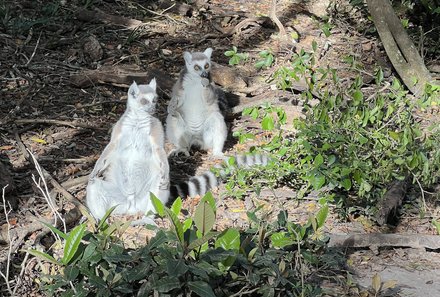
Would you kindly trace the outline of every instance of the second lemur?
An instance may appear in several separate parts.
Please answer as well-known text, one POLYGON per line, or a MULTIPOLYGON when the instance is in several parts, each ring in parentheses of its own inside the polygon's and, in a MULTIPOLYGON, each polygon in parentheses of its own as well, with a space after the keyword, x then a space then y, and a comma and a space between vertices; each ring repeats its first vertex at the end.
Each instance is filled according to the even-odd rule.
POLYGON ((188 156, 191 146, 195 145, 199 146, 204 150, 212 150, 213 156, 223 156, 223 148, 227 135, 227 129, 224 117, 220 109, 220 105, 224 104, 221 90, 214 86, 210 79, 211 61, 212 48, 208 48, 203 52, 184 52, 185 67, 181 72, 178 80, 173 87, 172 97, 168 106, 168 115, 166 121, 166 134, 168 141, 172 143, 175 147, 171 154, 183 153, 188 156))

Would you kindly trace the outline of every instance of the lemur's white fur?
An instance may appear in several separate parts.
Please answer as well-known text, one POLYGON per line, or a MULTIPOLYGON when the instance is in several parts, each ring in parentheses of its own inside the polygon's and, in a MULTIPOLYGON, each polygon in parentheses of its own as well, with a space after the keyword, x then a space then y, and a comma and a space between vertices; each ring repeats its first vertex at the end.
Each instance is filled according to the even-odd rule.
POLYGON ((117 205, 113 214, 132 214, 140 212, 144 214, 154 209, 150 199, 150 192, 157 196, 165 204, 169 199, 169 167, 166 153, 164 149, 164 132, 161 122, 153 116, 157 99, 155 78, 147 85, 138 85, 134 82, 130 87, 128 93, 127 107, 125 112, 115 125, 113 129, 110 142, 105 148, 97 162, 89 178, 87 189, 87 205, 94 217, 98 219, 102 218, 108 209, 117 205))
POLYGON ((181 72, 179 79, 174 85, 171 99, 168 108, 168 115, 166 121, 166 131, 167 139, 176 147, 170 154, 176 154, 181 152, 189 156, 189 151, 192 145, 197 145, 206 150, 212 149, 213 156, 223 156, 222 150, 227 136, 227 128, 224 118, 219 109, 218 97, 218 93, 215 86, 209 81, 209 73, 211 69, 211 59, 212 49, 208 48, 204 52, 184 53, 185 67, 181 72))
MULTIPOLYGON (((230 170, 224 170, 220 167, 219 178, 210 170, 199 176, 195 176, 184 182, 170 186, 168 160, 164 148, 164 132, 161 122, 154 116, 155 106, 157 98, 156 89, 156 82, 154 78, 148 85, 138 85, 134 82, 129 89, 126 110, 113 128, 111 138, 97 162, 89 178, 86 201, 89 209, 96 219, 101 219, 109 208, 117 206, 112 214, 128 214, 156 212, 150 200, 150 192, 154 194, 165 204, 169 204, 179 196, 183 198, 190 196, 203 195, 212 188, 217 186, 230 170)), ((235 162, 236 167, 246 168, 255 165, 266 165, 268 161, 268 156, 255 154, 257 155, 235 155, 235 162)), ((136 223, 152 223, 151 218, 145 217, 136 223)), ((228 166, 227 162, 222 166, 228 166)))

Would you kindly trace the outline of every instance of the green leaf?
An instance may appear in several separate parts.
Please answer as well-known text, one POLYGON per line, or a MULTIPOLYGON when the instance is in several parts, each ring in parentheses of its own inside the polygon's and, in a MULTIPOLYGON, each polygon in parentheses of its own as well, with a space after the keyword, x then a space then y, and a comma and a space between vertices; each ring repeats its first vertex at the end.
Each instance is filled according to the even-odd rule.
POLYGON ((265 60, 261 60, 257 62, 256 61, 255 66, 258 70, 259 69, 263 68, 265 65, 265 60))
POLYGON ((150 198, 157 213, 160 217, 164 217, 165 215, 165 207, 161 200, 154 195, 154 194, 150 192, 150 198))
POLYGON ((318 190, 321 189, 324 184, 325 184, 326 180, 325 176, 321 174, 317 174, 311 178, 311 182, 314 190, 318 190))
POLYGON ((194 216, 194 221, 197 228, 200 232, 204 235, 211 230, 214 225, 215 221, 215 214, 208 202, 203 201, 205 202, 200 202, 195 211, 194 216))
POLYGON ((148 244, 148 246, 150 249, 154 249, 159 247, 163 245, 167 240, 167 238, 166 234, 163 230, 159 230, 153 238, 151 238, 148 244))
POLYGON ((62 266, 63 264, 59 262, 54 258, 48 254, 45 253, 37 250, 28 249, 27 252, 32 255, 43 259, 48 261, 53 264, 57 265, 62 266))
POLYGON ((203 297, 216 297, 212 289, 209 285, 208 283, 201 281, 189 281, 188 284, 188 286, 192 292, 196 293, 198 296, 203 297))
POLYGON ((363 93, 359 90, 355 90, 357 91, 354 91, 353 95, 354 105, 356 106, 360 104, 363 100, 363 93))
POLYGON ((273 246, 276 247, 282 248, 283 247, 291 245, 295 243, 291 238, 286 236, 286 232, 276 232, 278 233, 273 233, 271 236, 271 241, 273 246))
POLYGON ((405 160, 403 158, 399 157, 395 159, 394 158, 394 163, 398 165, 401 165, 405 163, 405 160))
POLYGON ((315 157, 314 162, 314 167, 317 168, 322 164, 323 164, 324 160, 323 156, 320 154, 319 154, 315 157))
POLYGON ((98 225, 98 230, 102 230, 101 231, 105 230, 108 226, 108 224, 106 222, 107 218, 111 215, 114 210, 118 205, 116 205, 107 210, 103 217, 101 219, 98 225))
POLYGON ((86 229, 86 224, 82 224, 78 226, 77 226, 69 232, 64 249, 64 254, 62 260, 63 264, 66 265, 69 263, 76 253, 77 251, 86 229))
POLYGON ((177 288, 180 288, 181 286, 179 279, 177 277, 173 277, 165 276, 166 277, 162 277, 154 283, 153 288, 159 292, 164 293, 165 293, 177 288))
POLYGON ((167 259, 166 262, 167 272, 169 276, 174 277, 179 277, 186 273, 188 271, 188 267, 183 259, 167 259))
POLYGON ((191 227, 193 222, 192 218, 187 218, 183 223, 182 229, 183 227, 183 232, 185 232, 191 227))
POLYGON ((225 250, 233 250, 238 251, 240 248, 240 234, 238 230, 232 228, 224 231, 217 239, 215 243, 215 248, 219 248, 220 247, 224 249, 225 250))
POLYGON ((314 39, 312 42, 312 48, 313 52, 315 52, 316 54, 317 50, 317 43, 314 39))
POLYGON ((203 197, 201 200, 201 202, 207 202, 211 207, 215 214, 216 210, 216 203, 214 198, 211 192, 209 190, 203 197))
POLYGON ((173 203, 171 207, 171 211, 177 216, 179 215, 181 210, 182 204, 182 200, 179 196, 173 203))
POLYGON ((66 266, 63 273, 66 280, 66 281, 71 282, 75 280, 78 276, 80 272, 80 270, 78 267, 70 265, 71 266, 66 266))
POLYGON ((218 232, 209 232, 209 233, 193 241, 188 245, 187 249, 189 250, 193 250, 198 248, 207 242, 211 239, 219 234, 218 232))
POLYGON ((182 224, 178 218, 176 214, 175 214, 169 209, 165 207, 164 210, 165 212, 167 217, 171 220, 173 229, 174 230, 176 235, 182 245, 184 243, 183 232, 183 228, 182 224))
POLYGON ((143 279, 145 279, 149 274, 150 266, 150 262, 141 262, 140 264, 130 268, 124 271, 124 279, 129 282, 137 281, 143 279))
POLYGON ((321 208, 316 215, 316 219, 318 227, 319 228, 323 227, 325 222, 328 215, 329 208, 328 205, 326 205, 322 207, 321 208))
POLYGON ((350 179, 348 178, 344 179, 341 182, 342 188, 343 186, 346 191, 347 189, 347 191, 351 189, 352 185, 352 183, 350 179))
POLYGON ((334 155, 329 155, 328 158, 328 166, 329 166, 333 165, 336 161, 336 156, 334 155))
POLYGON ((234 55, 236 53, 234 51, 230 50, 229 50, 224 53, 226 57, 227 56, 230 57, 234 55))
POLYGON ((270 115, 266 115, 263 119, 261 124, 262 124, 263 131, 264 130, 270 131, 274 129, 274 121, 272 116, 270 115))
POLYGON ((66 240, 68 236, 68 235, 58 229, 50 224, 46 223, 42 221, 39 222, 47 227, 53 232, 62 238, 66 240))
POLYGON ((440 235, 440 223, 434 219, 433 218, 432 223, 436 229, 438 235, 440 235))

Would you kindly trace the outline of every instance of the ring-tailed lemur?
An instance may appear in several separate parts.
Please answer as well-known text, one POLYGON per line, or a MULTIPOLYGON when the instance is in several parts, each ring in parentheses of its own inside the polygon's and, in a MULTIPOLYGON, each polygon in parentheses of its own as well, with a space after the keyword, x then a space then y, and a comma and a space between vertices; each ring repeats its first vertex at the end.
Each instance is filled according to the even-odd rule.
MULTIPOLYGON (((127 109, 113 128, 110 141, 99 158, 89 178, 86 201, 89 209, 96 219, 101 219, 109 208, 118 205, 112 214, 128 214, 156 212, 150 198, 150 191, 165 204, 170 204, 179 196, 183 198, 190 196, 203 195, 212 188, 217 186, 223 177, 225 171, 220 171, 220 177, 209 171, 199 176, 193 177, 187 181, 170 187, 168 159, 164 147, 164 132, 161 122, 153 116, 157 99, 156 88, 156 82, 154 78, 148 85, 137 85, 134 81, 128 92, 127 109)), ((267 157, 260 155, 252 156, 237 156, 235 161, 236 167, 245 167, 253 165, 266 165, 268 161, 267 157)))
POLYGON ((127 107, 124 113, 113 128, 110 141, 99 158, 89 178, 87 189, 87 204, 93 216, 98 219, 102 218, 107 210, 118 204, 113 214, 133 214, 139 212, 145 213, 154 208, 149 198, 150 191, 164 203, 169 199, 169 166, 167 157, 164 147, 164 132, 161 122, 153 116, 157 100, 156 81, 154 77, 148 85, 138 85, 134 81, 128 91, 127 107))
POLYGON ((167 138, 175 147, 171 154, 183 153, 189 157, 189 151, 192 145, 198 145, 204 150, 212 149, 213 156, 223 156, 222 150, 227 136, 227 127, 221 110, 226 108, 224 94, 222 97, 222 91, 211 83, 210 74, 212 49, 208 48, 203 52, 184 53, 185 66, 181 72, 178 80, 173 87, 172 96, 168 106, 168 115, 166 121, 166 132, 167 138))

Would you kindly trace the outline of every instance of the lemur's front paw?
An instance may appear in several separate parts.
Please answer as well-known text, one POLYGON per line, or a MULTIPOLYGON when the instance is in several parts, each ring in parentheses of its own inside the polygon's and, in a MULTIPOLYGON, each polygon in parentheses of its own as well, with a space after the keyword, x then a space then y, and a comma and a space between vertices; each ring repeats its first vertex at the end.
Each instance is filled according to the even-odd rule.
POLYGON ((205 78, 202 78, 201 81, 203 87, 206 87, 210 84, 209 79, 205 78))

